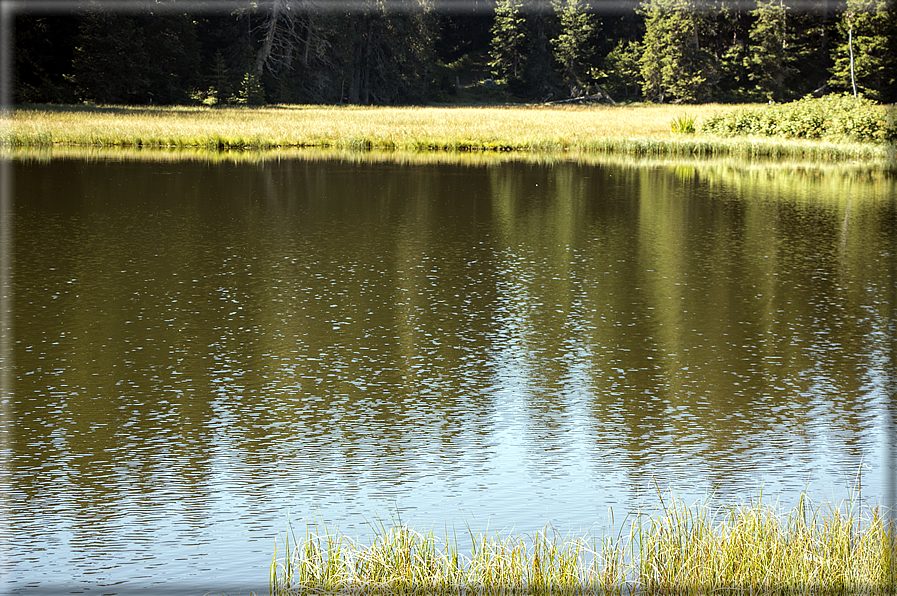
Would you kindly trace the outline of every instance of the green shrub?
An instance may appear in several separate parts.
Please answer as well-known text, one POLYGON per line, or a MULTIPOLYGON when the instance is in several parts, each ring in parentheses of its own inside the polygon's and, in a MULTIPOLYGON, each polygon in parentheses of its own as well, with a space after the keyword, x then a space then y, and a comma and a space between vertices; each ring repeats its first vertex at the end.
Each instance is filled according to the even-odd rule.
POLYGON ((759 108, 737 110, 727 114, 717 114, 705 119, 700 131, 727 136, 744 135, 769 136, 782 136, 792 138, 837 138, 868 142, 885 142, 897 140, 897 124, 892 113, 893 109, 864 98, 855 98, 849 94, 839 95, 830 95, 820 98, 806 97, 797 101, 783 104, 773 104, 759 108))

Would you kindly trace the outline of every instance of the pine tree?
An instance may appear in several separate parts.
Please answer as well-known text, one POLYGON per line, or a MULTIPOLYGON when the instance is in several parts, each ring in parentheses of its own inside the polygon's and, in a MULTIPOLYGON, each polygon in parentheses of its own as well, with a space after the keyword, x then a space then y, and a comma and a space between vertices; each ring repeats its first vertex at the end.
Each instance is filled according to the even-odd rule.
POLYGON ((244 75, 239 91, 231 100, 232 102, 241 105, 252 105, 256 106, 265 104, 265 91, 259 76, 253 72, 247 72, 244 75))
POLYGON ((592 57, 593 47, 591 37, 597 28, 594 16, 585 11, 583 0, 567 0, 561 5, 557 5, 555 10, 559 13, 560 21, 560 34, 551 41, 557 60, 561 67, 561 74, 564 81, 572 90, 574 86, 583 87, 585 66, 592 57))
POLYGON ((433 47, 435 21, 428 5, 420 0, 405 0, 403 10, 387 11, 384 5, 371 1, 369 10, 348 14, 336 28, 332 43, 339 58, 341 74, 345 82, 347 102, 354 104, 388 104, 402 102, 418 102, 426 99, 430 82, 430 69, 435 61, 433 47))
POLYGON ((137 18, 133 16, 114 14, 98 9, 94 9, 81 15, 73 62, 74 81, 79 99, 83 101, 95 101, 102 104, 147 102, 146 92, 149 82, 145 66, 148 60, 145 31, 137 25, 137 18))
POLYGON ((767 100, 782 101, 785 95, 785 81, 793 70, 790 66, 790 57, 787 50, 787 8, 782 0, 758 0, 756 9, 750 12, 756 19, 751 27, 749 51, 745 63, 750 72, 749 77, 755 86, 755 90, 767 100))
POLYGON ((522 0, 498 0, 495 10, 495 19, 492 29, 492 38, 489 64, 495 77, 503 79, 515 79, 520 76, 526 53, 527 40, 526 23, 526 18, 522 11, 522 0))
POLYGON ((709 62, 712 67, 709 72, 708 85, 714 99, 731 102, 759 99, 749 78, 750 72, 746 63, 749 59, 749 32, 753 19, 747 11, 743 11, 738 7, 725 4, 708 13, 701 42, 702 48, 710 58, 709 62))
POLYGON ((604 59, 602 68, 599 74, 599 81, 614 100, 638 98, 643 81, 639 59, 643 52, 640 42, 634 41, 624 41, 620 40, 617 45, 604 59))
POLYGON ((819 9, 811 12, 792 11, 787 14, 788 28, 787 32, 788 52, 794 71, 790 73, 786 85, 788 95, 795 97, 802 97, 808 94, 820 94, 826 92, 831 65, 831 34, 836 23, 835 14, 827 11, 825 2, 820 2, 819 9))
POLYGON ((13 79, 14 85, 14 99, 16 103, 76 103, 73 86, 67 80, 70 76, 78 25, 75 17, 70 15, 54 16, 29 14, 18 10, 15 16, 13 30, 15 49, 13 53, 14 63, 13 79))
POLYGON ((847 6, 840 19, 837 28, 841 38, 833 50, 834 65, 831 70, 830 85, 837 90, 852 91, 851 64, 850 54, 852 48, 854 77, 857 91, 872 100, 894 102, 897 83, 897 17, 893 8, 889 7, 887 0, 847 0, 847 6))
POLYGON ((190 91, 202 83, 199 74, 199 50, 193 21, 185 15, 155 15, 151 13, 117 14, 104 10, 100 5, 92 5, 90 10, 81 15, 73 62, 74 78, 80 99, 108 103, 144 103, 171 104, 187 101, 190 91))
POLYGON ((556 66, 556 62, 551 42, 557 28, 556 18, 553 10, 542 10, 545 5, 537 5, 541 9, 528 13, 526 20, 527 43, 520 81, 510 86, 509 90, 522 95, 543 100, 559 94, 556 66))
POLYGON ((214 88, 219 98, 231 96, 231 86, 228 68, 222 52, 218 49, 215 53, 213 60, 211 77, 209 77, 210 87, 214 88))
POLYGON ((199 44, 196 33, 194 20, 185 14, 155 14, 149 12, 139 16, 138 25, 145 33, 147 62, 141 67, 146 74, 147 82, 146 95, 152 103, 163 104, 172 104, 183 103, 188 99, 190 90, 201 84, 202 80, 199 57, 199 44))
POLYGON ((691 0, 648 0, 642 6, 641 11, 645 18, 646 31, 642 45, 643 51, 640 61, 643 80, 643 93, 648 100, 659 101, 693 102, 703 100, 708 96, 713 73, 712 57, 701 48, 700 36, 706 16, 691 0))

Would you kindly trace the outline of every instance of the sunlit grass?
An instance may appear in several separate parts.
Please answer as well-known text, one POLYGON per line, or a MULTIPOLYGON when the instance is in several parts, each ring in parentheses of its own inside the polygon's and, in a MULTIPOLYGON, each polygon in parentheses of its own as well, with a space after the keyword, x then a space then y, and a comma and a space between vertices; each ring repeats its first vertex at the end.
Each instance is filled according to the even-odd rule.
POLYGON ((670 128, 671 132, 679 134, 691 134, 696 132, 696 119, 694 116, 687 114, 683 114, 673 119, 670 124, 670 128))
POLYGON ((796 508, 785 513, 757 504, 731 507, 715 512, 708 507, 687 507, 675 502, 661 516, 642 521, 637 534, 639 542, 638 582, 650 593, 718 593, 737 589, 764 594, 787 593, 827 593, 852 594, 885 592, 892 583, 893 530, 889 531, 877 508, 862 512, 848 503, 836 508, 826 505, 812 510, 803 497, 796 508))
POLYGON ((469 549, 462 553, 454 536, 447 542, 432 532, 420 533, 406 526, 384 529, 366 546, 342 536, 322 531, 313 525, 293 548, 280 562, 275 558, 271 566, 270 585, 272 595, 317 593, 428 594, 466 593, 507 594, 523 592, 537 594, 579 594, 585 585, 617 593, 625 583, 622 565, 594 565, 594 544, 579 538, 562 539, 546 531, 527 537, 491 535, 479 533, 469 535, 469 549))
POLYGON ((706 134, 676 135, 669 128, 673 119, 695 122, 733 110, 735 106, 710 104, 687 107, 662 105, 619 106, 400 107, 300 106, 275 106, 259 108, 235 108, 175 107, 170 108, 53 106, 17 109, 2 121, 6 132, 3 143, 13 146, 41 146, 64 145, 135 148, 194 148, 217 151, 230 149, 259 150, 278 148, 316 147, 352 150, 389 149, 408 151, 519 151, 543 153, 586 152, 680 155, 790 156, 805 159, 839 160, 844 159, 885 160, 888 148, 875 144, 758 138, 724 138, 706 134))
POLYGON ((437 537, 432 531, 421 533, 405 525, 382 527, 367 545, 314 524, 271 562, 270 587, 272 596, 325 593, 394 594, 834 594, 882 594, 893 588, 894 532, 878 508, 860 508, 851 503, 812 508, 803 496, 795 508, 786 512, 760 502, 728 507, 713 507, 706 503, 687 506, 678 500, 654 515, 635 513, 628 518, 628 525, 609 536, 562 537, 549 530, 523 537, 467 531, 465 550, 461 550, 457 536, 437 537))

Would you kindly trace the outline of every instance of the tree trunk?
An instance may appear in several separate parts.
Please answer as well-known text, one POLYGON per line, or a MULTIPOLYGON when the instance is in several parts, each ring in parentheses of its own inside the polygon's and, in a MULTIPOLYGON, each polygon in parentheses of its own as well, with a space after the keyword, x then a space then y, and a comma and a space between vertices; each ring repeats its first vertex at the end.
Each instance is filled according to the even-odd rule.
POLYGON ((268 60, 272 53, 277 35, 279 20, 286 0, 275 0, 273 4, 269 18, 266 25, 267 29, 264 41, 261 48, 257 51, 255 70, 257 75, 262 75, 265 64, 268 60))

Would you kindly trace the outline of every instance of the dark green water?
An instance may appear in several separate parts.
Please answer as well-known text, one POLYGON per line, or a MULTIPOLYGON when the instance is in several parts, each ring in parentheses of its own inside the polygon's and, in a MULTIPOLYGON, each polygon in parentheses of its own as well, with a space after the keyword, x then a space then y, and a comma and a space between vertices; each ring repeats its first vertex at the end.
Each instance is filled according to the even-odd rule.
POLYGON ((658 489, 675 488, 687 502, 712 494, 724 503, 762 494, 790 508, 805 489, 816 499, 841 500, 862 472, 862 497, 877 503, 886 488, 889 407, 894 408, 897 183, 885 174, 724 164, 529 163, 405 164, 315 159, 233 163, 20 159, 14 163, 13 397, 2 422, 12 431, 5 463, 8 591, 82 590, 93 595, 175 587, 187 591, 267 589, 267 570, 278 534, 314 516, 351 535, 366 536, 371 517, 396 515, 422 529, 478 527, 526 533, 551 524, 560 531, 597 531, 636 507, 656 507, 658 489))

